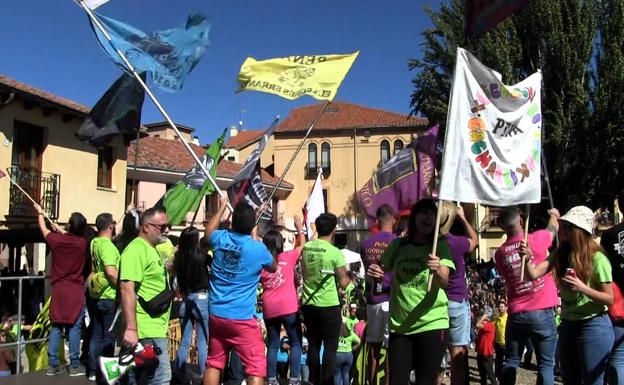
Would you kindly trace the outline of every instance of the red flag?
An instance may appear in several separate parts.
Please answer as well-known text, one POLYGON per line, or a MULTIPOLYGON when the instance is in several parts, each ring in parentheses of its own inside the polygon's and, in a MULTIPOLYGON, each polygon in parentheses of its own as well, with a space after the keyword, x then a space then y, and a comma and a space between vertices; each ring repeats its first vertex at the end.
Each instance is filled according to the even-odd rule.
POLYGON ((513 13, 525 8, 528 4, 530 0, 469 0, 466 2, 465 23, 465 33, 467 37, 473 38, 477 38, 495 27, 501 22, 513 13))

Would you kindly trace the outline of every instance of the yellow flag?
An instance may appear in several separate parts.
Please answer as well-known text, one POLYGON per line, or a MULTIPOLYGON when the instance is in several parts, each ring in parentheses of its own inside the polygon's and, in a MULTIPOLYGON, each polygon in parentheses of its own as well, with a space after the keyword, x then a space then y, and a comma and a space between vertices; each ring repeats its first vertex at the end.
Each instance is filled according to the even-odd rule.
POLYGON ((341 83, 358 55, 359 51, 352 54, 336 55, 295 56, 258 61, 250 57, 242 64, 238 79, 239 88, 237 92, 252 90, 270 93, 292 100, 304 95, 309 95, 319 100, 333 100, 341 83))

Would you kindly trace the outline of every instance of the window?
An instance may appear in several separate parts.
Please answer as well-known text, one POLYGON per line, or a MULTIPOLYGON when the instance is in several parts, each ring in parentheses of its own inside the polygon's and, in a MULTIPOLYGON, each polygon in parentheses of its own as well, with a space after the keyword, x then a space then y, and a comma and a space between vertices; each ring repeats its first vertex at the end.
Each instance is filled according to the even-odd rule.
POLYGON ((97 182, 97 186, 105 188, 112 188, 112 179, 113 157, 113 151, 112 147, 106 147, 102 149, 98 149, 98 159, 97 182))
POLYGON ((325 142, 321 145, 321 166, 323 170, 324 174, 326 174, 330 172, 331 168, 330 147, 329 143, 325 142))
POLYGON ((395 140, 394 144, 393 155, 393 156, 398 154, 404 147, 404 145, 403 141, 399 139, 400 140, 395 140))
POLYGON ((308 175, 309 177, 313 177, 315 178, 317 174, 317 145, 314 143, 310 143, 308 147, 308 163, 307 167, 308 171, 308 175))
POLYGON ((227 159, 229 161, 235 162, 235 157, 233 156, 228 156, 227 159))
POLYGON ((388 141, 387 140, 383 140, 380 145, 380 152, 381 164, 383 164, 387 162, 390 158, 390 145, 388 141))
POLYGON ((327 214, 328 210, 328 191, 327 189, 323 189, 322 191, 323 195, 324 205, 324 209, 327 214))

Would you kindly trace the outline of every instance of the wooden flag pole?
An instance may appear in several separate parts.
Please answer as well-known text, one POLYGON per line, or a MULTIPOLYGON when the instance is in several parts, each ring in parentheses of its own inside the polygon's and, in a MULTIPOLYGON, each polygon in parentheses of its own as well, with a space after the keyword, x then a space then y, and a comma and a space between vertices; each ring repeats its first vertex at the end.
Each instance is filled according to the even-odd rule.
MULTIPOLYGON (((14 180, 10 170, 7 167, 7 174, 11 183, 19 189, 34 205, 41 205, 35 201, 18 183, 14 180)), ((42 210, 42 213, 45 218, 52 223, 54 223, 50 217, 42 210)))
MULTIPOLYGON (((439 230, 441 218, 441 205, 442 201, 438 199, 438 207, 436 217, 435 225, 433 242, 431 255, 436 255, 437 250, 437 246, 439 235, 439 230)), ((434 272, 430 270, 429 273, 427 292, 431 292, 434 275, 434 272)))
MULTIPOLYGON (((227 195, 220 189, 215 180, 185 139, 184 138, 176 125, 146 84, 126 57, 125 54, 115 47, 109 34, 107 31, 90 9, 84 4, 83 0, 78 0, 79 3, 94 24, 102 33, 106 38, 119 56, 149 97, 179 138, 180 140, 204 173, 208 180, 212 183, 219 195, 227 200, 227 195)), ((233 209, 231 204, 228 199, 227 204, 228 208, 233 212, 233 209)))
MULTIPOLYGON (((326 100, 321 109, 321 110, 312 123, 309 127, 304 137, 301 141, 298 147, 289 161, 286 167, 282 173, 278 181, 273 188, 270 195, 267 199, 267 202, 271 202, 279 186, 284 179, 295 158, 302 148, 311 131, 315 126, 325 111, 327 107, 331 100, 326 100)), ((257 226, 261 216, 262 212, 261 210, 256 220, 256 224, 257 226)))
MULTIPOLYGON (((529 246, 528 243, 528 227, 530 216, 530 204, 527 204, 526 207, 527 209, 527 213, 525 221, 524 232, 524 242, 528 249, 529 246)), ((520 283, 524 281, 524 277, 526 261, 526 255, 523 255, 521 261, 520 283)))

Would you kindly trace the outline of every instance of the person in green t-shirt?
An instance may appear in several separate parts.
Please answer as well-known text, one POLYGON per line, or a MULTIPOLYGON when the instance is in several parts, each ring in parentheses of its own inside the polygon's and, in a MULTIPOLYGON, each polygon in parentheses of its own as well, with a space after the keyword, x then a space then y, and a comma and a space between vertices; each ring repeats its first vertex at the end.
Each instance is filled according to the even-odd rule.
POLYGON ((350 385, 350 372, 353 362, 353 352, 357 350, 360 344, 360 339, 354 331, 346 322, 342 322, 341 331, 336 356, 336 364, 333 376, 333 385, 350 385))
POLYGON ((90 248, 92 260, 92 278, 97 274, 104 275, 107 285, 97 298, 89 297, 88 302, 89 313, 93 328, 89 345, 89 362, 90 372, 88 376, 93 382, 102 373, 98 369, 98 356, 103 355, 109 357, 114 355, 116 337, 110 329, 117 307, 115 300, 116 296, 116 288, 120 258, 120 253, 112 241, 115 234, 116 223, 110 213, 101 213, 96 218, 95 224, 98 234, 90 243, 90 248))
POLYGON ((337 284, 343 289, 351 282, 346 273, 345 262, 341 251, 331 243, 335 234, 337 222, 336 215, 329 213, 323 213, 315 221, 316 231, 319 238, 307 242, 304 246, 302 252, 303 287, 302 310, 309 339, 308 364, 310 371, 310 382, 316 385, 332 385, 337 349, 340 333, 340 327, 342 320, 337 284), (319 352, 322 343, 324 347, 322 380, 319 376, 319 352))
MULTIPOLYGON (((602 385, 609 355, 614 342, 614 337, 611 322, 607 314, 607 306, 613 304, 612 272, 609 260, 603 253, 602 249, 592 236, 595 220, 592 210, 584 206, 576 206, 560 218, 559 247, 545 260, 535 266, 530 263, 526 263, 526 272, 531 279, 536 279, 552 271, 558 281, 562 307, 559 342, 560 357, 564 384, 581 383, 588 385, 602 385)), ((522 243, 521 253, 531 258, 531 251, 522 243)))
MULTIPOLYGON (((163 208, 152 208, 145 211, 140 218, 140 232, 138 237, 128 244, 121 256, 120 281, 121 304, 126 325, 123 337, 123 345, 133 348, 139 341, 142 345, 153 344, 155 349, 159 351, 158 364, 136 370, 137 377, 147 376, 151 378, 149 383, 156 385, 169 384, 171 377, 171 370, 168 355, 168 343, 167 336, 170 311, 167 310, 160 314, 150 316, 141 303, 150 301, 164 291, 169 289, 167 273, 164 264, 155 247, 166 240, 166 234, 169 228, 167 215, 163 208)), ((139 377, 136 383, 142 383, 139 377)))
POLYGON ((444 289, 447 285, 450 270, 455 268, 448 244, 443 238, 438 241, 436 255, 431 255, 437 208, 435 202, 430 199, 421 199, 412 206, 408 222, 408 229, 406 237, 395 240, 387 247, 380 259, 381 266, 374 264, 369 266, 367 275, 374 279, 382 279, 385 271, 393 273, 390 295, 390 331, 389 348, 391 385, 403 385, 409 382, 410 370, 415 369, 418 384, 432 384, 436 382, 438 371, 445 347, 444 332, 449 327, 448 308, 448 300, 444 289), (432 289, 428 291, 429 275, 433 275, 432 289))

